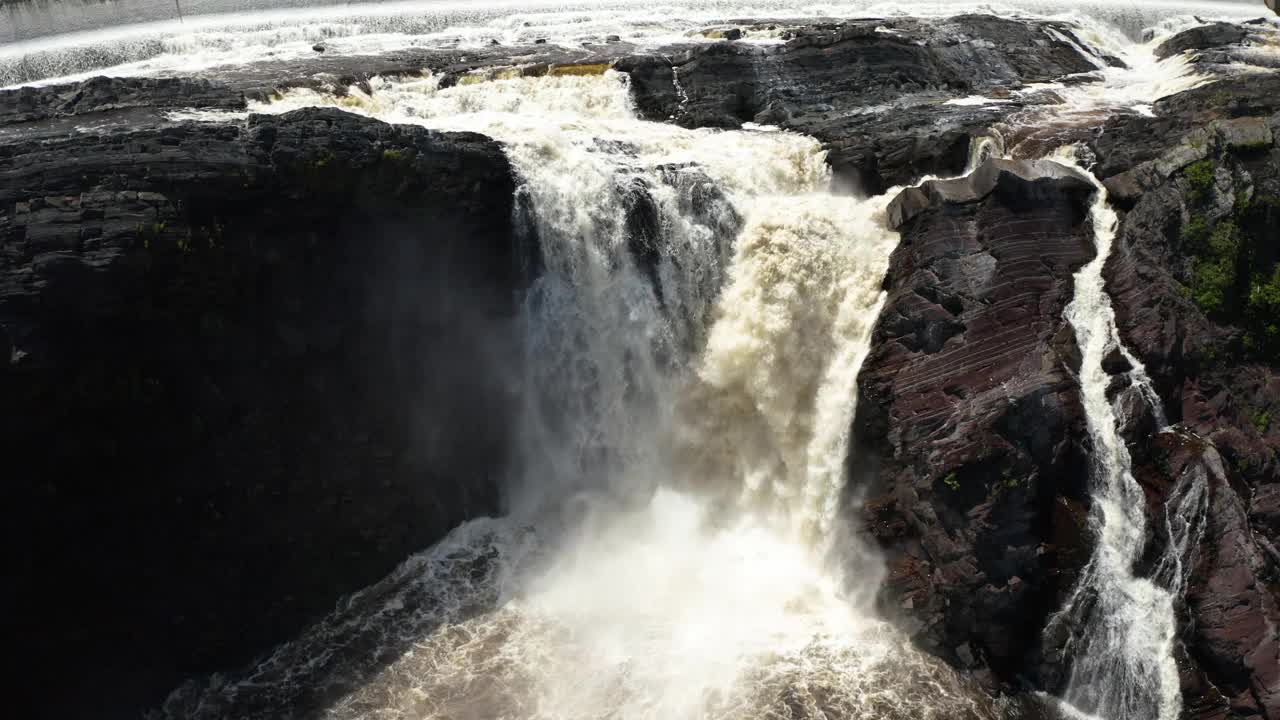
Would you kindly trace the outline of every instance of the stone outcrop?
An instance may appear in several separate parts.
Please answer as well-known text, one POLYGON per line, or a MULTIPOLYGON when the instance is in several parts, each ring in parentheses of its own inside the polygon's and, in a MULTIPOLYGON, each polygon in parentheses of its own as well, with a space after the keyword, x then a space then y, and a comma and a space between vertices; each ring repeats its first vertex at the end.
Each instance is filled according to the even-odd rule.
POLYGON ((816 137, 827 146, 834 171, 848 184, 870 195, 928 174, 956 174, 965 166, 971 134, 985 130, 1011 111, 1035 99, 1014 101, 1008 91, 1028 83, 1053 81, 1067 75, 1095 70, 1103 59, 1084 57, 1069 25, 1050 22, 1024 22, 971 14, 942 20, 878 19, 807 28, 780 47, 725 43, 670 49, 652 55, 623 58, 615 67, 630 73, 639 111, 648 118, 694 127, 740 127, 745 121, 779 126, 816 137), (990 104, 946 104, 950 100, 992 93, 990 104))
POLYGON ((190 674, 240 665, 330 610, 337 597, 369 584, 467 518, 496 510, 513 409, 511 320, 528 261, 512 234, 514 179, 500 146, 485 137, 392 126, 334 110, 308 110, 232 123, 167 122, 159 109, 177 105, 244 106, 241 95, 200 81, 98 80, 76 86, 4 93, 0 101, 0 454, 5 458, 7 538, 25 559, 8 573, 4 612, 18 626, 6 637, 32 673, 30 705, 52 717, 133 717, 190 674))
POLYGON ((1248 33, 1245 27, 1232 23, 1218 22, 1189 29, 1178 34, 1160 44, 1154 52, 1157 58, 1164 59, 1183 52, 1201 50, 1239 43, 1247 37, 1248 33))
POLYGON ((1190 61, 1202 72, 1229 75, 1236 74, 1243 66, 1280 67, 1280 57, 1270 50, 1280 39, 1280 30, 1263 18, 1246 23, 1215 22, 1190 28, 1177 34, 1161 43, 1154 51, 1156 57, 1163 59, 1185 53, 1190 61))
POLYGON ((225 86, 204 80, 185 78, 118 78, 96 77, 83 82, 51 87, 25 87, 0 92, 4 100, 0 107, 0 126, 9 126, 9 130, 19 130, 14 125, 58 118, 94 115, 136 109, 154 110, 184 108, 239 110, 246 106, 243 95, 225 86))
MULTIPOLYGON (((975 668, 995 685, 1060 688, 1061 649, 1039 631, 1089 554, 1087 445, 1073 374, 1077 349, 1060 313, 1071 294, 1070 273, 1091 255, 1087 247, 1069 255, 1029 251, 1021 264, 999 260, 1000 240, 1012 247, 1057 241, 1069 249, 1080 216, 1068 213, 1020 227, 999 217, 1012 208, 1043 214, 1045 191, 1030 191, 1042 170, 989 163, 965 180, 928 183, 901 193, 889 207, 889 220, 904 233, 887 281, 889 296, 861 379, 852 476, 867 528, 888 552, 889 574, 883 600, 923 645, 959 666, 975 668), (1028 299, 1011 309, 996 293, 1019 287, 1028 299), (1002 189, 1024 188, 1025 198, 1000 205, 1002 189), (1031 428, 1044 431, 1056 444, 1041 442, 1031 428)), ((1105 272, 1122 337, 1151 373, 1171 427, 1162 431, 1136 394, 1124 392, 1127 364, 1117 353, 1107 359, 1137 477, 1148 499, 1149 549, 1140 571, 1181 592, 1179 663, 1189 718, 1280 717, 1280 551, 1280 499, 1280 394, 1274 323, 1265 307, 1280 253, 1280 75, 1240 71, 1239 64, 1266 26, 1209 26, 1174 37, 1161 54, 1189 51, 1214 81, 1155 103, 1152 117, 1124 114, 1107 119, 1088 141, 1096 171, 1121 215, 1116 248, 1105 272), (1190 538, 1176 569, 1159 560, 1178 533, 1190 538)), ((1049 178, 1036 181, 1068 207, 1074 191, 1049 178)))
POLYGON ((865 526, 887 552, 889 576, 883 596, 888 610, 912 627, 918 642, 958 665, 994 669, 997 680, 1010 681, 1020 675, 1039 638, 1018 628, 1039 627, 1088 555, 1084 526, 1085 480, 1083 413, 1073 369, 1076 349, 1062 310, 1072 297, 1072 274, 1093 256, 1092 228, 1087 218, 1094 185, 1065 167, 1053 164, 988 160, 975 174, 960 180, 930 182, 900 194, 891 210, 903 239, 892 258, 886 284, 888 294, 860 380, 850 485, 866 493, 863 508, 865 526))

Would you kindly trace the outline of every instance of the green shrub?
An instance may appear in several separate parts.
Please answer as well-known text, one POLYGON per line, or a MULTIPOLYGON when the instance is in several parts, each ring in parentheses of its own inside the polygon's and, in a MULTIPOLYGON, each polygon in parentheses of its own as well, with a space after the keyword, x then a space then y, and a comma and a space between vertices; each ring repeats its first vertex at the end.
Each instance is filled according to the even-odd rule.
POLYGON ((1193 215, 1181 231, 1181 237, 1186 248, 1193 251, 1203 250, 1210 233, 1208 218, 1204 215, 1198 213, 1193 215))
POLYGON ((1238 279, 1237 269, 1240 257, 1240 240, 1238 230, 1233 222, 1229 220, 1219 223, 1208 239, 1207 245, 1197 257, 1194 266, 1191 288, 1191 296, 1198 306, 1208 314, 1220 315, 1235 306, 1235 290, 1238 279))
POLYGON ((1252 280, 1245 310, 1246 336, 1246 348, 1251 352, 1273 360, 1280 358, 1280 264, 1273 269, 1269 278, 1258 273, 1252 280))
POLYGON ((1193 205, 1201 205, 1212 199, 1215 180, 1216 166, 1213 161, 1206 159, 1192 164, 1185 169, 1183 174, 1188 183, 1188 200, 1193 205))

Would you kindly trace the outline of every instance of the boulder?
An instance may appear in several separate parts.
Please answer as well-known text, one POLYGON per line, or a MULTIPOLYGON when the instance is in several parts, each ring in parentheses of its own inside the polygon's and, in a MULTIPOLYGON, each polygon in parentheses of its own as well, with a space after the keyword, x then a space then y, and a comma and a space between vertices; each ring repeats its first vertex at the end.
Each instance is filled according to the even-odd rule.
POLYGON ((1201 50, 1238 43, 1248 35, 1245 28, 1234 23, 1218 22, 1192 28, 1179 33, 1159 45, 1154 52, 1157 58, 1163 59, 1189 51, 1201 50))

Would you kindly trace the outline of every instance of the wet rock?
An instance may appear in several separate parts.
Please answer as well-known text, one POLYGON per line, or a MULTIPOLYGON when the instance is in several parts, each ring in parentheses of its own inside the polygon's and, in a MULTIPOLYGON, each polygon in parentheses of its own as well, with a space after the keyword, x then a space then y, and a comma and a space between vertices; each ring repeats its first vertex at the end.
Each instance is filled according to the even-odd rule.
POLYGON ((196 78, 117 78, 98 77, 76 83, 52 87, 25 87, 0 91, 0 127, 21 123, 26 123, 142 108, 153 110, 180 108, 243 110, 246 106, 245 95, 224 85, 196 78))
MULTIPOLYGON (((895 197, 888 209, 891 226, 899 230, 922 212, 939 205, 960 205, 978 202, 998 189, 1011 194, 1025 194, 1029 203, 1042 202, 1046 193, 1070 192, 1090 194, 1094 191, 1091 182, 1070 168, 1050 161, 1026 161, 989 158, 974 173, 955 179, 929 181, 918 187, 908 188, 895 197)), ((1017 202, 1017 198, 1010 196, 1006 201, 1017 202)))
POLYGON ((1238 43, 1246 37, 1248 33, 1244 27, 1233 23, 1218 22, 1189 29, 1179 33, 1159 45, 1154 52, 1157 58, 1164 59, 1184 52, 1205 49, 1238 43))
POLYGON ((1061 312, 1072 295, 1072 274, 1093 255, 1092 230, 1086 219, 1094 186, 1062 165, 989 160, 973 176, 957 181, 937 181, 903 192, 894 203, 902 243, 893 255, 886 284, 889 295, 873 336, 873 348, 859 376, 859 399, 850 464, 850 487, 867 496, 864 525, 886 551, 889 567, 884 606, 914 628, 917 642, 954 662, 971 664, 954 649, 962 646, 1006 682, 1025 672, 1039 639, 1018 629, 1040 626, 1089 554, 1076 514, 1062 511, 1086 497, 1083 414, 1072 366, 1074 341, 1061 312))
POLYGON ((324 44, 319 43, 312 46, 312 51, 319 53, 324 53, 327 49, 324 44))
POLYGON ((1164 484, 1155 531, 1156 544, 1170 532, 1164 521, 1168 516, 1192 523, 1191 551, 1182 559, 1181 575, 1164 579, 1186 585, 1187 636, 1187 666, 1204 677, 1208 687, 1187 686, 1187 705, 1195 709, 1193 717, 1274 716, 1280 694, 1280 636, 1274 619, 1280 616, 1280 602, 1271 588, 1277 566, 1253 535, 1245 501, 1233 486, 1228 467, 1212 443, 1185 428, 1177 427, 1160 434, 1153 443, 1158 450, 1152 463, 1144 470, 1164 484), (1171 488, 1198 500, 1178 515, 1162 506, 1171 488))

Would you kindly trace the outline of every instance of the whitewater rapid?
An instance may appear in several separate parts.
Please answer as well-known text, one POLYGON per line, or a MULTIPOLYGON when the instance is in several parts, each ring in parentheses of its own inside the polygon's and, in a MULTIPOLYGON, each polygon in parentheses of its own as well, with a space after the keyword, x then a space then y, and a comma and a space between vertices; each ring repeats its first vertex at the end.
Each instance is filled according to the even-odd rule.
MULTIPOLYGON (((673 0, 640 8, 621 0, 424 0, 240 12, 245 7, 235 0, 183 0, 184 17, 177 20, 175 7, 152 0, 130 0, 105 4, 69 0, 50 4, 12 4, 0 9, 0 87, 83 79, 96 75, 131 76, 235 70, 263 62, 294 61, 314 57, 317 42, 325 46, 325 55, 371 55, 409 48, 480 49, 494 42, 509 46, 530 44, 537 40, 572 49, 603 42, 612 35, 644 49, 677 43, 708 42, 704 29, 751 18, 781 22, 860 17, 942 17, 971 11, 1015 17, 1050 17, 1069 21, 1086 31, 1117 32, 1134 42, 1148 29, 1165 23, 1184 26, 1218 18, 1237 21, 1262 16, 1265 9, 1257 2, 1158 0, 1118 3, 1100 1, 1075 3, 1064 0, 1006 0, 996 3, 951 0, 909 3, 881 0, 848 0, 820 3, 797 0, 673 0)), ((780 43, 780 31, 749 31, 741 42, 780 43)))

